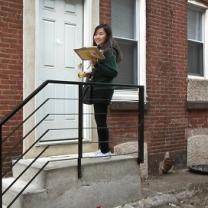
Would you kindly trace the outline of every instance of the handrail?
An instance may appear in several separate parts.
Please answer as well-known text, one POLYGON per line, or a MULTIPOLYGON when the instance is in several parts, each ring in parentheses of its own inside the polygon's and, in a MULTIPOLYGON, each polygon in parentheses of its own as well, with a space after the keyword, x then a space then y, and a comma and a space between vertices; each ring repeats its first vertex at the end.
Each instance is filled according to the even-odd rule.
MULTIPOLYGON (((24 141, 26 137, 32 133, 45 119, 46 118, 50 115, 48 114, 38 122, 25 136, 19 141, 14 145, 12 147, 12 151, 13 149, 13 148, 17 146, 19 143, 20 145, 20 142, 24 141)), ((2 177, 3 177, 9 172, 7 172, 3 174, 2 177)), ((2 156, 1 160, 5 159, 6 158, 8 157, 3 158, 2 156)), ((11 166, 14 167, 14 165, 17 163, 15 163, 11 166)), ((24 156, 24 154, 20 155, 23 156, 24 156)), ((2 143, 5 141, 4 139, 2 143)), ((31 149, 31 148, 32 147, 28 148, 31 149)))
POLYGON ((138 85, 133 85, 121 84, 111 83, 113 84, 108 83, 90 82, 85 83, 83 82, 68 81, 52 80, 48 80, 44 82, 37 88, 26 98, 22 101, 7 115, 0 121, 0 126, 4 125, 13 115, 17 112, 26 104, 37 94, 46 86, 49 84, 66 84, 83 85, 95 85, 95 84, 99 86, 110 86, 125 87, 129 88, 136 87, 141 87, 138 85))
POLYGON ((139 121, 140 125, 138 125, 138 132, 140 140, 139 138, 138 140, 138 146, 140 149, 139 153, 138 154, 138 162, 139 164, 144 162, 144 86, 140 86, 139 95, 138 110, 139 108, 138 119, 138 123, 139 121))
MULTIPOLYGON (((27 97, 22 101, 9 113, 0 121, 0 145, 1 155, 2 156, 2 145, 4 141, 2 137, 2 126, 11 118, 31 100, 35 96, 44 88, 49 84, 65 84, 78 85, 79 94, 78 95, 79 108, 78 115, 78 155, 77 162, 78 178, 82 177, 81 165, 82 157, 83 151, 82 153, 83 139, 83 125, 83 110, 82 93, 82 89, 83 85, 111 86, 115 86, 119 88, 139 88, 138 96, 139 94, 138 110, 139 108, 138 119, 138 135, 140 136, 138 140, 138 145, 139 149, 138 154, 138 163, 144 162, 144 87, 142 86, 136 85, 122 84, 110 83, 88 82, 87 83, 83 82, 68 81, 52 80, 48 80, 44 82, 27 97)), ((22 122, 16 127, 12 131, 6 139, 9 137, 26 121, 50 99, 48 98, 36 109, 22 122)), ((24 139, 47 117, 52 114, 48 114, 35 125, 23 138, 24 139)), ((34 178, 29 182, 15 198, 8 206, 9 208, 14 202, 30 183, 34 178)), ((2 174, 2 158, 1 157, 0 166, 1 173, 2 174)), ((1 176, 0 189, 2 191, 2 175, 1 176)), ((43 137, 50 130, 54 129, 49 129, 43 133, 43 137)), ((37 142, 36 140, 29 149, 31 149, 37 142)), ((47 164, 34 176, 36 177, 47 164)), ((126 128, 136 128, 136 126, 129 126, 126 128)), ((0 203, 2 205, 2 196, 1 194, 0 203)), ((30 150, 28 150, 23 154, 25 154, 30 150)), ((38 141, 42 138, 42 134, 41 136, 38 141)), ((49 146, 43 150, 45 151, 49 146)), ((41 155, 39 154, 36 159, 41 155)), ((103 128, 102 126, 97 128, 103 128)), ((3 194, 7 191, 6 189, 3 194)), ((19 157, 18 161, 21 159, 19 157)), ((50 98, 53 99, 57 99, 55 98, 50 98)), ((22 175, 25 172, 23 171, 22 175)), ((8 189, 13 185, 12 184, 8 189)))
POLYGON ((82 156, 83 146, 82 148, 83 144, 83 111, 82 94, 82 85, 79 85, 79 97, 82 99, 79 99, 79 103, 78 104, 79 109, 78 126, 78 158, 77 162, 78 170, 78 178, 81 178, 82 176, 81 165, 81 161, 83 154, 82 156))
POLYGON ((2 142, 4 142, 6 140, 18 129, 33 115, 34 115, 34 113, 38 111, 45 103, 47 103, 50 98, 47 98, 44 102, 35 109, 31 114, 27 116, 27 118, 22 121, 18 126, 13 129, 11 133, 6 136, 2 142))
POLYGON ((50 161, 47 161, 39 170, 30 180, 24 187, 17 195, 10 203, 7 207, 7 208, 11 207, 11 206, 16 200, 23 192, 32 182, 38 175, 48 164, 50 161))
POLYGON ((11 188, 22 175, 32 166, 32 164, 36 163, 34 162, 38 160, 37 159, 49 148, 49 145, 48 145, 34 158, 36 159, 33 159, 31 163, 25 168, 15 180, 6 188, 2 194, 2 196, 11 188))
MULTIPOLYGON (((42 118, 29 132, 22 138, 22 142, 31 132, 32 134, 32 131, 38 127, 49 115, 48 113, 47 115, 42 118)), ((2 139, 2 143, 4 143, 5 142, 5 138, 3 141, 2 139)))
MULTIPOLYGON (((20 157, 16 159, 14 163, 13 163, 11 167, 14 167, 22 157, 26 155, 32 148, 33 146, 34 148, 35 143, 36 145, 38 141, 39 143, 40 139, 42 139, 49 131, 49 129, 47 129, 37 140, 36 139, 34 143, 33 141, 33 143, 20 157)), ((7 172, 3 174, 2 177, 7 176, 5 175, 9 172, 7 172)))
POLYGON ((0 126, 4 125, 8 120, 26 104, 38 93, 48 84, 48 81, 43 82, 37 89, 36 89, 25 99, 18 104, 17 107, 14 108, 9 114, 4 117, 0 123, 0 126))
MULTIPOLYGON (((3 166, 2 157, 0 160, 0 170, 1 174, 0 189, 1 192, 0 203, 2 207, 2 178, 3 166)), ((2 155, 2 126, 0 126, 0 147, 1 157, 2 155)))

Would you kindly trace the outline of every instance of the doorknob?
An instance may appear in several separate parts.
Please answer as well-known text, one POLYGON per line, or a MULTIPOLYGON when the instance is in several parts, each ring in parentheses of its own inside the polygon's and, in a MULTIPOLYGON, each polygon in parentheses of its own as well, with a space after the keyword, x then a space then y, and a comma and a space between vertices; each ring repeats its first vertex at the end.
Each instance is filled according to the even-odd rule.
POLYGON ((60 39, 56 39, 56 43, 59 45, 62 45, 63 43, 60 39))

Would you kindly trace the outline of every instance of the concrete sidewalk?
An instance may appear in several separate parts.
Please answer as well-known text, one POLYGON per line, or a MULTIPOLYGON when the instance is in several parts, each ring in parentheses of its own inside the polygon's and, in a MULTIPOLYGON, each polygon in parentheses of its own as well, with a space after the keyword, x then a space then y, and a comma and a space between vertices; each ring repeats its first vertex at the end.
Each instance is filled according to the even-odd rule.
POLYGON ((205 206, 205 203, 208 203, 208 175, 203 175, 189 172, 186 168, 182 170, 177 170, 168 174, 162 176, 154 177, 148 179, 142 182, 142 199, 134 202, 125 204, 115 208, 148 208, 157 207, 163 208, 174 207, 178 208, 182 207, 193 208, 197 208, 201 207, 204 208, 208 208, 208 206, 205 206), (193 200, 190 204, 178 205, 192 198, 198 194, 203 192, 202 200, 198 197, 198 203, 202 203, 202 206, 199 205, 195 206, 193 200), (207 202, 203 202, 203 200, 207 200, 207 202))

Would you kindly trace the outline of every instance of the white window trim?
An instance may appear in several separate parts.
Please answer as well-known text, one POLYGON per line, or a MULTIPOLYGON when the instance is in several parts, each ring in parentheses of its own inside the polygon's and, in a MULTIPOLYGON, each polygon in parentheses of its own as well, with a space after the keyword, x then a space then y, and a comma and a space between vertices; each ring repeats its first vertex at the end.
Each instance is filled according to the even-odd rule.
POLYGON ((198 7, 205 10, 204 12, 203 19, 203 26, 204 26, 203 30, 204 42, 203 40, 204 46, 203 50, 204 54, 204 58, 203 56, 204 64, 204 76, 190 75, 188 75, 189 80, 190 79, 193 79, 208 80, 208 7, 205 5, 194 0, 188 0, 188 4, 193 6, 198 7))
POLYGON ((188 0, 188 4, 202 8, 207 9, 208 7, 202 3, 198 2, 194 0, 188 0))
MULTIPOLYGON (((136 28, 136 39, 138 43, 138 58, 137 56, 138 62, 138 81, 137 85, 143 85, 146 90, 146 0, 136 0, 136 19, 139 26, 139 27, 136 28)), ((122 90, 123 91, 117 90, 115 90, 113 98, 113 101, 120 101, 122 102, 126 100, 129 100, 130 103, 133 100, 137 100, 138 98, 138 91, 122 90)), ((145 93, 146 95, 146 91, 145 89, 145 93)))

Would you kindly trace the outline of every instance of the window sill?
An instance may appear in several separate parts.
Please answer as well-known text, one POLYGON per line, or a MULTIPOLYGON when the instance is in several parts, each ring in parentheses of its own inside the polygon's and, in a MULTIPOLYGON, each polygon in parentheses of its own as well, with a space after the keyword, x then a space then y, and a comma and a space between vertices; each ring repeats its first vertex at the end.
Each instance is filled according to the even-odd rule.
POLYGON ((190 110, 207 110, 208 108, 208 101, 187 101, 187 108, 190 110))
MULTIPOLYGON (((113 111, 138 111, 138 102, 134 102, 120 101, 112 101, 110 106, 110 110, 113 111)), ((145 103, 144 108, 145 111, 147 111, 149 107, 149 103, 147 103, 149 102, 145 103)))
POLYGON ((208 80, 194 79, 188 79, 187 94, 187 108, 190 109, 200 109, 198 110, 204 109, 208 109, 208 80))

